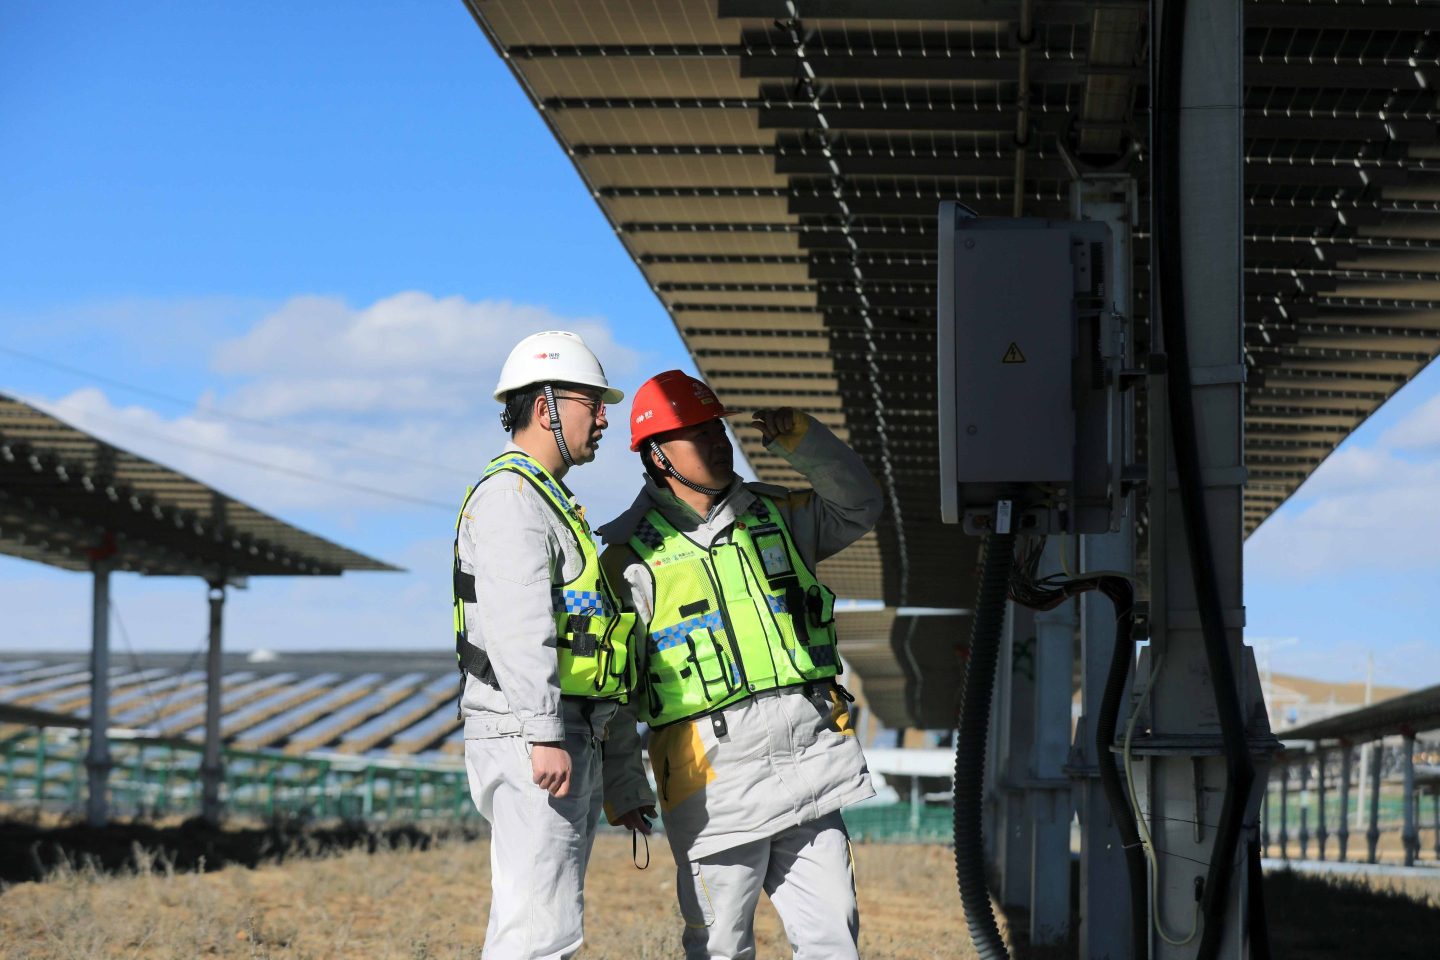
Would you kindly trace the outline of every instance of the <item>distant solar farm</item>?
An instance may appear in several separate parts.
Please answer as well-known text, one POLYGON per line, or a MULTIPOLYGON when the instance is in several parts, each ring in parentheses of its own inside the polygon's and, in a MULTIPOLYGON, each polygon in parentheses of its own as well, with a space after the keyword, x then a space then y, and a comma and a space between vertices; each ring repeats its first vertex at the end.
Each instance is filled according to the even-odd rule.
MULTIPOLYGON (((224 657, 221 730, 224 743, 233 749, 278 751, 295 756, 316 752, 425 761, 456 760, 464 750, 456 706, 459 683, 452 657, 445 654, 383 653, 230 654, 224 657)), ((202 657, 182 654, 117 655, 109 677, 111 725, 147 736, 203 741, 206 690, 202 657)), ((0 654, 0 704, 83 720, 88 716, 90 673, 86 654, 0 654)))

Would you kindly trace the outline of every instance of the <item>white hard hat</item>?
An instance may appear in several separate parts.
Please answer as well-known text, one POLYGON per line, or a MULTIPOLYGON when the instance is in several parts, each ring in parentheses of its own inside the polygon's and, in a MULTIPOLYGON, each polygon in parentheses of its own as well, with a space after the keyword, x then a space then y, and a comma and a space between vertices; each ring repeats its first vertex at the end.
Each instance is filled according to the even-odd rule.
POLYGON ((504 402, 508 392, 541 383, 566 383, 599 388, 604 391, 602 398, 606 404, 616 404, 624 398, 623 392, 610 386, 599 361, 579 335, 565 331, 547 331, 529 336, 520 341, 509 355, 503 367, 493 394, 497 401, 504 402))

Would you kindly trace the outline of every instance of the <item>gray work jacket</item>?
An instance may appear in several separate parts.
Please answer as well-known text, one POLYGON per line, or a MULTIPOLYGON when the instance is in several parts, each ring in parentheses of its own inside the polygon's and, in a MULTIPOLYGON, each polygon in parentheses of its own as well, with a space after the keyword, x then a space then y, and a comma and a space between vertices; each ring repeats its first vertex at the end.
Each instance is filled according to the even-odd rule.
MULTIPOLYGON (((586 701, 561 697, 557 665, 556 632, 551 584, 567 582, 579 574, 584 561, 573 532, 531 483, 512 473, 500 472, 477 486, 463 508, 458 530, 460 570, 475 577, 476 603, 464 605, 469 641, 485 651, 495 671, 498 690, 466 674, 461 704, 466 739, 519 735, 529 744, 564 741, 566 728, 589 728, 589 736, 602 738, 617 706, 611 701, 586 701)), ((525 452, 509 442, 504 452, 525 452)))
MULTIPOLYGON (((743 701, 724 709, 725 732, 721 735, 711 717, 700 717, 651 732, 650 751, 666 833, 679 865, 775 834, 874 795, 865 761, 843 703, 788 693, 743 701)), ((784 458, 813 485, 813 490, 791 491, 771 485, 733 482, 705 519, 672 494, 649 479, 629 510, 597 531, 608 546, 601 559, 611 581, 647 623, 652 613, 655 593, 653 574, 627 543, 638 521, 650 508, 657 508, 677 530, 704 547, 728 539, 730 525, 763 493, 776 503, 804 560, 812 568, 873 529, 883 508, 882 492, 859 457, 820 423, 806 415, 791 434, 774 439, 766 450, 784 458)), ((632 707, 622 707, 605 748, 605 807, 611 818, 651 800, 641 763, 632 707)), ((640 644, 640 674, 644 677, 646 645, 640 644)))

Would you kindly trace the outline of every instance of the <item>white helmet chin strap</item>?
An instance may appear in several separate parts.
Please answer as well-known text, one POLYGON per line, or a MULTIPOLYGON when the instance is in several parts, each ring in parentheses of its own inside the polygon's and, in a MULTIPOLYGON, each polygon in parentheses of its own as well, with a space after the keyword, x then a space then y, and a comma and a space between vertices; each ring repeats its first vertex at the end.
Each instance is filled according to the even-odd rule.
POLYGON ((554 390, 551 384, 547 383, 542 386, 544 396, 547 404, 550 421, 550 428, 563 462, 568 468, 576 465, 569 451, 563 435, 563 427, 561 423, 554 390))
POLYGON ((706 487, 688 479, 676 470, 673 465, 664 454, 658 442, 650 440, 650 448, 659 464, 668 476, 672 477, 683 485, 702 494, 709 496, 718 496, 724 492, 725 487, 715 488, 706 487))

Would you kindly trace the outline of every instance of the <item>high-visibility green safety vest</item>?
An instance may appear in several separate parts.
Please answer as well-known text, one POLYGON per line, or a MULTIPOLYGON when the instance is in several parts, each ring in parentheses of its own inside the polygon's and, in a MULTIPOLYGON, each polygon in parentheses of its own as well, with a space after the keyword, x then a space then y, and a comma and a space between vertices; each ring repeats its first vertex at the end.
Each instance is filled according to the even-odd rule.
POLYGON ((652 508, 639 523, 629 543, 654 576, 656 596, 647 645, 647 665, 635 703, 639 718, 656 727, 708 713, 763 691, 831 678, 839 673, 833 610, 835 594, 817 580, 797 551, 789 531, 773 502, 760 496, 750 510, 733 524, 730 542, 702 548, 679 532, 652 508))
MULTIPOLYGON (((490 462, 480 480, 467 490, 465 504, 477 486, 500 472, 514 473, 532 484, 572 532, 582 554, 583 566, 575 579, 551 586, 557 641, 558 675, 562 695, 625 701, 634 683, 633 640, 636 618, 634 612, 623 612, 604 574, 588 523, 564 486, 529 455, 511 451, 490 462)), ((459 525, 465 508, 463 503, 461 518, 457 518, 454 553, 453 600, 457 653, 460 669, 499 689, 499 683, 484 651, 468 642, 463 603, 476 601, 473 576, 461 572, 459 552, 459 525)), ((493 544, 488 548, 504 552, 506 544, 493 544)))

